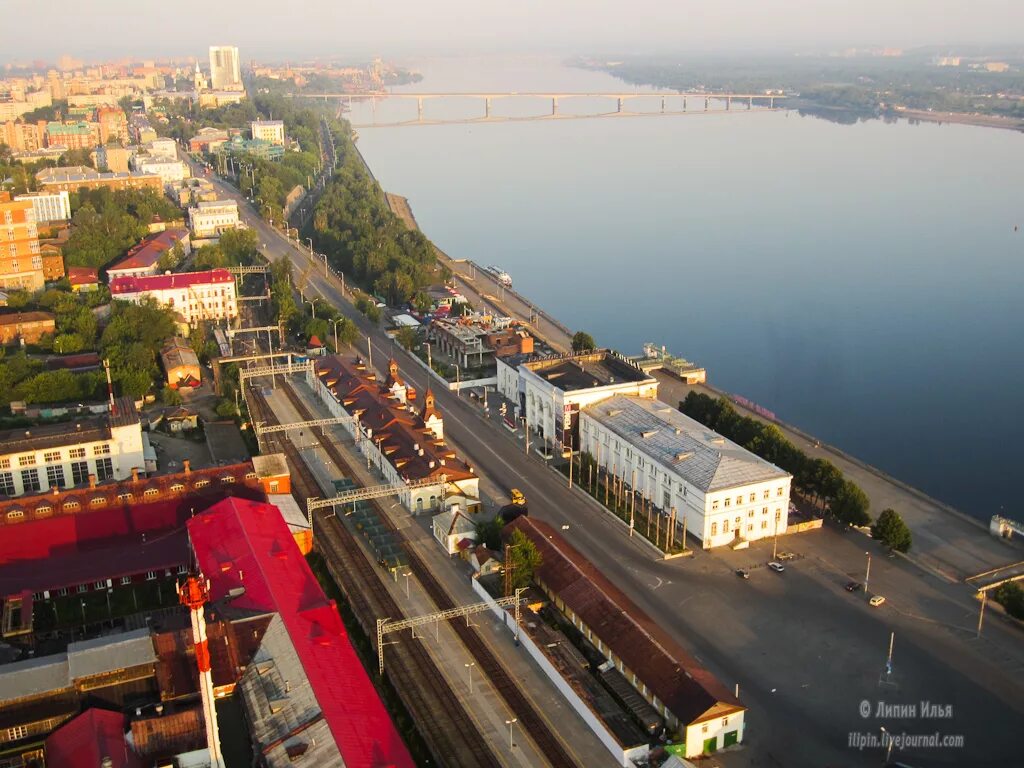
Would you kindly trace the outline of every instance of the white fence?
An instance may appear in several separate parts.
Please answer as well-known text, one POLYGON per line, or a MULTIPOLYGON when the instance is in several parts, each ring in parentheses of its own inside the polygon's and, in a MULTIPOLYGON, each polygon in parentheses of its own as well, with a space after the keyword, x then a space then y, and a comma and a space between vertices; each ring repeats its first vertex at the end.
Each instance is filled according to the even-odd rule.
MULTIPOLYGON (((611 753, 623 768, 634 766, 634 760, 644 760, 650 751, 647 745, 625 749, 591 709, 579 696, 551 663, 546 654, 540 650, 527 633, 520 631, 519 636, 521 644, 554 684, 573 708, 587 724, 602 743, 611 753)), ((478 579, 472 578, 472 586, 474 590, 511 632, 515 632, 514 619, 508 612, 497 605, 493 598, 480 583, 478 579)))

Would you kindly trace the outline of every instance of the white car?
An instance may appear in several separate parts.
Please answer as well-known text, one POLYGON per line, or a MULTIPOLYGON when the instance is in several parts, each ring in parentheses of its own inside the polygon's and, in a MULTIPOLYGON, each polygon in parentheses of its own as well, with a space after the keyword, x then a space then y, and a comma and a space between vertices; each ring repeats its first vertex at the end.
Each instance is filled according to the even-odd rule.
POLYGON ((785 571, 785 566, 778 562, 772 561, 767 564, 770 569, 778 573, 781 573, 785 571))
POLYGON ((872 607, 876 607, 881 605, 885 603, 886 599, 884 596, 879 595, 875 595, 870 598, 869 603, 872 607))

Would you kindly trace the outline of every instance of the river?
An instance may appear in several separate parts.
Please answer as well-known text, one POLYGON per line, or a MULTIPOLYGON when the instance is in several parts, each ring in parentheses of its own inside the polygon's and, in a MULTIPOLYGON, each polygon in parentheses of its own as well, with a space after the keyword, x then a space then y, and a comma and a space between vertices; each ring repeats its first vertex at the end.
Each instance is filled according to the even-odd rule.
MULTIPOLYGON (((573 328, 589 330, 600 344, 633 354, 648 340, 708 367, 710 383, 755 401, 784 419, 983 520, 996 512, 1024 518, 1014 477, 1024 463, 1022 376, 1024 257, 1024 136, 1013 132, 959 125, 862 122, 847 126, 783 111, 747 112, 734 106, 731 113, 359 129, 359 147, 385 189, 407 196, 423 230, 452 257, 500 265, 512 274, 517 288, 573 328)), ((555 60, 488 58, 409 61, 425 78, 405 91, 635 90, 609 75, 565 67, 555 60)), ((426 117, 467 116, 483 104, 426 101, 426 117)), ((378 121, 415 118, 415 101, 378 103, 378 121)), ((494 102, 493 113, 535 113, 551 106, 494 102)), ((562 100, 560 113, 596 106, 562 100)), ((370 107, 356 106, 353 122, 368 121, 370 107)))

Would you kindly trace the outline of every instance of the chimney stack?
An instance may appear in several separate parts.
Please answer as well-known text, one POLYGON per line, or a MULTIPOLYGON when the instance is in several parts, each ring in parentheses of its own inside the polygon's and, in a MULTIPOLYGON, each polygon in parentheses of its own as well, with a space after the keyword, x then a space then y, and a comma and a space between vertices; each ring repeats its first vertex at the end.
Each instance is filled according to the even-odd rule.
POLYGON ((139 479, 139 471, 137 467, 133 467, 131 470, 132 482, 137 483, 139 479))
POLYGON ((90 489, 94 489, 96 486, 96 474, 88 474, 89 485, 90 489))
POLYGON ((189 475, 191 471, 190 466, 190 460, 186 459, 182 461, 184 474, 189 475))

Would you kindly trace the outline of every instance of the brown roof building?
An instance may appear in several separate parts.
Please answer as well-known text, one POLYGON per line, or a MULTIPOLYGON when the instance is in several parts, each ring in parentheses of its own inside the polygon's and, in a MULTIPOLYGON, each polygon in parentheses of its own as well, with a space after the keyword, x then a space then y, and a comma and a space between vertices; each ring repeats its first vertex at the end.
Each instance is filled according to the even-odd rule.
POLYGON ((504 537, 518 529, 533 542, 542 557, 534 580, 551 598, 555 606, 573 623, 664 718, 669 729, 680 733, 686 741, 686 756, 690 758, 743 740, 745 707, 733 693, 704 668, 647 614, 611 582, 588 560, 548 524, 522 515, 504 528, 504 537))
POLYGON ((479 507, 479 480, 471 466, 459 458, 443 437, 443 420, 430 390, 425 391, 423 407, 417 413, 410 402, 410 389, 402 380, 394 360, 389 361, 389 373, 384 382, 358 357, 345 359, 341 356, 330 356, 316 360, 316 371, 320 384, 318 394, 336 416, 351 415, 355 420, 345 427, 354 434, 357 423, 362 450, 367 451, 391 482, 424 483, 424 487, 412 490, 409 501, 412 511, 438 510, 442 500, 461 504, 464 511, 475 512, 479 507), (435 479, 439 485, 425 485, 435 479))
POLYGON ((51 313, 39 311, 31 311, 5 314, 0 314, 0 344, 6 345, 17 341, 26 344, 36 344, 44 335, 55 333, 55 316, 51 313))

